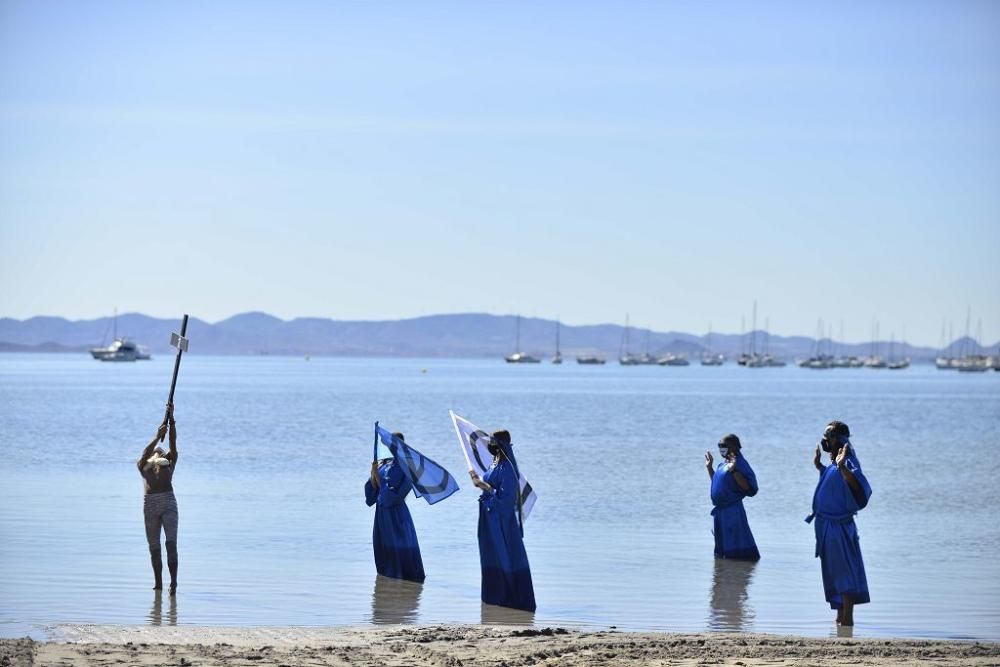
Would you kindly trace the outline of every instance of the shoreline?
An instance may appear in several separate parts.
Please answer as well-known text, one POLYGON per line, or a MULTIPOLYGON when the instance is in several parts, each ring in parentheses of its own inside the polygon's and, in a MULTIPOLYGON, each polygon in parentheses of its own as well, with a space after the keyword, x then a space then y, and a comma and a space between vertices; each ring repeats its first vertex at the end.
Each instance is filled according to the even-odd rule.
POLYGON ((809 664, 820 665, 919 665, 931 661, 939 665, 1000 665, 1000 643, 971 640, 936 640, 857 638, 818 638, 761 634, 633 632, 611 630, 581 631, 552 627, 538 628, 511 626, 456 625, 333 627, 285 627, 257 628, 176 626, 63 625, 52 628, 56 640, 0 639, 0 667, 56 664, 69 666, 170 664, 215 666, 238 665, 435 665, 463 666, 568 665, 575 666, 660 664, 692 665, 708 663, 739 664, 746 666, 809 664))

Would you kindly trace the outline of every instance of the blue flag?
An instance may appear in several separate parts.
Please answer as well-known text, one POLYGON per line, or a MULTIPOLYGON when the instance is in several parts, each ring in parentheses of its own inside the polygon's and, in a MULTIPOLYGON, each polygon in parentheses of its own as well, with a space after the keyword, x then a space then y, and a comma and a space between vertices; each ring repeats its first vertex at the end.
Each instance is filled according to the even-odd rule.
POLYGON ((376 449, 379 442, 388 448, 411 484, 416 496, 423 498, 427 503, 432 505, 448 497, 460 489, 458 484, 448 471, 400 439, 394 438, 390 432, 379 426, 376 421, 375 428, 376 449))

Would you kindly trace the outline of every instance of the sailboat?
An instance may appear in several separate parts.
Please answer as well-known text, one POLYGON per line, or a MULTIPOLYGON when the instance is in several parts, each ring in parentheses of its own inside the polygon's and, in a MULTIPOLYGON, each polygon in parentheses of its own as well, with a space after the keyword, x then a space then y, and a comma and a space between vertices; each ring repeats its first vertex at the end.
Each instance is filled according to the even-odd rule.
POLYGON ((619 353, 619 363, 623 366, 631 366, 640 364, 640 359, 637 355, 632 355, 629 350, 629 315, 626 313, 626 321, 619 353))
POLYGON ((516 318, 516 339, 515 352, 504 359, 508 363, 540 363, 540 359, 524 353, 520 351, 520 314, 516 318))
POLYGON ((983 372, 989 369, 991 365, 987 356, 983 355, 980 351, 979 339, 981 338, 981 319, 977 331, 977 338, 973 340, 970 337, 971 306, 967 314, 967 322, 965 339, 963 342, 963 347, 964 353, 957 363, 957 369, 961 372, 983 372), (970 345, 974 345, 973 351, 970 353, 970 345))
POLYGON ((562 364, 563 359, 562 358, 560 350, 560 323, 557 318, 556 325, 556 338, 555 353, 550 362, 557 365, 562 364))
POLYGON ((769 339, 769 319, 765 318, 764 337, 764 354, 758 354, 756 350, 756 318, 757 304, 755 299, 753 310, 753 315, 751 337, 751 351, 749 356, 745 360, 743 365, 752 368, 758 368, 781 367, 785 366, 785 362, 777 359, 768 353, 769 339))
POLYGON ((657 358, 649 353, 650 334, 650 330, 647 329, 645 333, 645 341, 643 354, 639 356, 638 361, 640 365, 657 365, 657 358))
MULTIPOLYGON (((900 370, 908 368, 910 365, 910 361, 908 357, 905 357, 905 351, 900 358, 895 358, 895 347, 894 334, 891 335, 889 361, 886 367, 891 370, 900 370)), ((905 341, 905 328, 904 326, 903 338, 905 341)), ((901 341, 900 346, 906 345, 901 341)))
POLYGON ((887 364, 885 360, 879 355, 879 344, 878 340, 879 332, 879 324, 877 320, 873 324, 873 333, 871 355, 864 363, 864 367, 877 369, 886 368, 887 364))
POLYGON ((720 353, 712 353, 712 326, 710 322, 707 338, 707 350, 701 355, 701 366, 721 366, 724 362, 724 356, 720 353))

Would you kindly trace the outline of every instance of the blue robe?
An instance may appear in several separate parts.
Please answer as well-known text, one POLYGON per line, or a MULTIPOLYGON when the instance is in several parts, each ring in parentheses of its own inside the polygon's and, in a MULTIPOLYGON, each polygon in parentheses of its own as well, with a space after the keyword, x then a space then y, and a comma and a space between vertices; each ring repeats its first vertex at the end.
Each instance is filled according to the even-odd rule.
POLYGON ((518 517, 517 497, 518 489, 518 478, 513 465, 504 458, 488 469, 482 479, 493 487, 491 491, 483 492, 480 499, 478 534, 482 579, 481 600, 486 603, 530 611, 534 611, 536 607, 530 570, 518 517))
POLYGON ((369 478, 365 485, 366 505, 376 505, 373 532, 373 548, 377 572, 383 576, 421 582, 426 579, 415 528, 409 511, 405 503, 405 498, 412 488, 410 483, 394 459, 378 467, 379 487, 375 488, 369 478))
POLYGON ((730 472, 726 470, 727 460, 720 463, 713 476, 711 484, 711 499, 714 507, 711 513, 714 518, 715 556, 719 558, 754 561, 760 560, 760 554, 749 526, 742 499, 756 495, 758 487, 754 472, 745 458, 737 453, 735 469, 743 475, 750 486, 749 490, 743 491, 730 472))
POLYGON ((836 465, 828 465, 820 473, 813 500, 813 513, 805 520, 809 522, 815 520, 816 551, 815 556, 820 558, 825 597, 832 609, 841 609, 844 594, 852 596, 855 604, 869 603, 870 598, 854 515, 866 506, 872 492, 852 445, 844 464, 854 475, 862 489, 862 502, 858 502, 836 465))

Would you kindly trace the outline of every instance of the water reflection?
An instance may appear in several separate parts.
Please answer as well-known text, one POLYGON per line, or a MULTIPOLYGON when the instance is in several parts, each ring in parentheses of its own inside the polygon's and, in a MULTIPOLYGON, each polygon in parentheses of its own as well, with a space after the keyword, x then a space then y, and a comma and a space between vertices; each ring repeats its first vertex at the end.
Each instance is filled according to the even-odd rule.
POLYGON ((534 625, 535 613, 527 611, 500 606, 481 603, 481 623, 485 625, 534 625))
MULTIPOLYGON (((148 616, 150 625, 159 626, 163 624, 163 592, 160 590, 156 590, 152 607, 148 616)), ((167 625, 173 626, 177 625, 177 595, 168 596, 169 601, 167 615, 167 625)))
POLYGON ((416 622, 420 597, 423 586, 419 583, 377 575, 372 596, 372 623, 377 624, 400 624, 416 622))
POLYGON ((841 638, 853 638, 854 634, 854 626, 846 626, 838 625, 836 629, 836 635, 831 634, 831 636, 835 636, 841 638))
POLYGON ((753 608, 747 605, 747 592, 757 562, 720 559, 715 559, 711 597, 711 609, 708 625, 710 630, 723 631, 746 631, 752 623, 754 616, 753 608))

